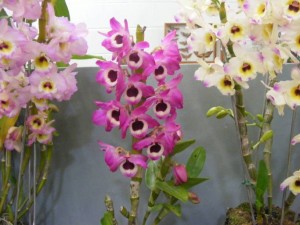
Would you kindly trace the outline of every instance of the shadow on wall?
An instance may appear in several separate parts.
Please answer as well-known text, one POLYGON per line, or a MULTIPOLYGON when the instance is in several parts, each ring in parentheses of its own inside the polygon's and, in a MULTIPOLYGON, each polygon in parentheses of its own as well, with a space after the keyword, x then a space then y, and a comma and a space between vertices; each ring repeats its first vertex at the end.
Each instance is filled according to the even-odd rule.
MULTIPOLYGON (((52 225, 67 225, 98 224, 105 209, 103 202, 105 194, 109 194, 113 198, 116 212, 123 203, 126 207, 130 204, 127 198, 129 189, 129 181, 117 172, 112 174, 104 163, 103 154, 99 149, 97 141, 102 140, 113 145, 126 146, 126 140, 121 140, 117 130, 107 134, 103 128, 94 126, 91 121, 92 114, 95 109, 94 100, 106 101, 109 97, 104 89, 95 82, 96 68, 80 68, 77 76, 79 89, 70 102, 59 104, 60 112, 55 119, 59 135, 56 139, 52 165, 47 184, 39 199, 39 224, 52 225)), ((185 75, 181 87, 183 92, 185 104, 184 109, 179 112, 179 121, 182 125, 185 139, 196 138, 196 143, 207 149, 207 161, 202 175, 211 179, 193 191, 199 194, 201 201, 199 205, 186 204, 183 208, 183 217, 178 219, 173 216, 169 216, 160 224, 165 225, 170 224, 174 225, 189 224, 210 225, 223 224, 227 208, 233 207, 246 200, 245 189, 242 184, 243 179, 242 163, 239 150, 239 145, 233 120, 229 118, 218 120, 214 118, 206 118, 205 114, 209 108, 218 105, 226 107, 231 107, 230 97, 223 97, 215 88, 205 89, 200 82, 194 82, 194 72, 198 65, 183 65, 181 72, 185 75)), ((286 115, 283 119, 276 114, 274 121, 275 134, 278 140, 274 143, 275 147, 273 157, 275 187, 274 189, 275 203, 280 204, 281 193, 279 189, 279 184, 283 179, 285 171, 283 165, 286 160, 286 151, 288 144, 288 138, 291 114, 290 110, 286 110, 286 115)), ((262 96, 264 92, 259 80, 251 82, 250 86, 256 85, 257 89, 246 90, 246 105, 251 105, 250 109, 254 114, 261 113, 262 96)), ((188 153, 184 153, 178 158, 178 162, 186 162, 188 153)), ((141 198, 141 211, 146 209, 146 197, 141 198)), ((250 135, 257 136, 250 128, 250 135)), ((142 193, 149 193, 144 187, 142 193)), ((295 152, 299 160, 299 152, 295 152)), ((284 73, 288 73, 289 67, 284 73)))

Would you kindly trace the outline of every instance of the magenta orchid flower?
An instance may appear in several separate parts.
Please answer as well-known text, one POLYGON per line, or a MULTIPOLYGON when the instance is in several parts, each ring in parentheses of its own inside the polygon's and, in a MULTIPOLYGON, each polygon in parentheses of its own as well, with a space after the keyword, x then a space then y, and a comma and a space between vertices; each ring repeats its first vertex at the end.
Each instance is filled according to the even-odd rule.
POLYGON ((131 155, 121 147, 115 147, 111 145, 103 143, 104 142, 99 141, 98 143, 103 151, 105 152, 105 162, 112 172, 115 172, 119 167, 121 172, 124 176, 131 177, 135 176, 138 170, 138 166, 145 168, 147 167, 147 157, 146 157, 142 155, 131 155))
POLYGON ((117 86, 116 94, 117 96, 117 100, 120 100, 121 96, 123 95, 125 99, 128 104, 134 105, 140 102, 143 97, 146 98, 155 94, 154 89, 152 86, 147 85, 142 81, 143 77, 137 74, 136 74, 134 75, 133 75, 128 79, 127 86, 126 86, 125 82, 120 81, 117 86))
POLYGON ((103 143, 104 142, 99 141, 98 144, 100 145, 101 151, 102 149, 105 153, 104 157, 107 165, 112 172, 114 172, 119 168, 120 164, 124 161, 125 157, 124 157, 127 153, 123 148, 119 147, 117 147, 117 148, 111 145, 103 143))
POLYGON ((97 74, 96 79, 97 83, 98 83, 101 85, 105 86, 107 93, 111 93, 112 91, 116 86, 118 82, 119 78, 123 77, 124 75, 120 66, 117 64, 111 61, 97 61, 97 65, 101 68, 100 69, 97 74))
POLYGON ((157 135, 152 135, 135 143, 133 147, 137 150, 142 150, 140 149, 146 148, 148 158, 149 158, 152 160, 158 160, 162 156, 165 151, 166 147, 167 149, 166 143, 165 143, 163 138, 163 134, 155 134, 157 135))
POLYGON ((149 115, 145 114, 148 109, 144 107, 141 106, 133 110, 130 115, 128 115, 123 118, 121 116, 121 124, 122 138, 125 138, 126 136, 127 129, 129 128, 130 132, 132 136, 139 139, 145 137, 149 130, 150 129, 156 126, 159 126, 159 123, 149 115))
POLYGON ((130 154, 132 155, 127 155, 126 154, 125 159, 120 166, 120 170, 123 175, 132 178, 130 177, 134 177, 138 171, 138 166, 140 166, 143 168, 147 168, 147 157, 143 155, 137 154, 130 154))
POLYGON ((120 127, 120 121, 121 113, 124 118, 123 114, 127 113, 126 112, 124 107, 117 101, 113 100, 108 102, 102 102, 98 101, 97 100, 96 105, 100 108, 94 112, 93 115, 93 123, 99 126, 105 126, 105 130, 110 132, 112 128, 116 127, 120 127))
POLYGON ((112 52, 113 54, 112 60, 113 58, 113 60, 117 58, 118 57, 122 57, 126 56, 131 48, 132 41, 130 35, 127 20, 124 20, 124 27, 114 18, 113 17, 110 21, 110 25, 112 30, 107 33, 99 33, 107 37, 102 43, 102 44, 107 50, 112 52))
POLYGON ((149 43, 144 41, 143 42, 139 42, 134 45, 126 57, 126 60, 128 67, 134 70, 137 69, 144 69, 150 66, 150 65, 154 65, 154 60, 151 54, 148 53, 144 51, 144 49, 149 47, 149 43))

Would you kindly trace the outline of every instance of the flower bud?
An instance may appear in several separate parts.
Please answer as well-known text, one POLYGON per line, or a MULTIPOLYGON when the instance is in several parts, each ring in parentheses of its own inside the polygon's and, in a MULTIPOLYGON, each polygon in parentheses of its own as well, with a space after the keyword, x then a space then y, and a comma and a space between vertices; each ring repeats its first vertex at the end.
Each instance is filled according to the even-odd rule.
POLYGON ((194 204, 199 204, 200 203, 200 199, 197 195, 197 194, 193 192, 189 192, 188 195, 188 200, 194 204))
POLYGON ((181 164, 177 164, 179 165, 175 165, 173 168, 174 179, 175 185, 179 185, 184 183, 187 182, 188 178, 188 177, 185 165, 181 164))

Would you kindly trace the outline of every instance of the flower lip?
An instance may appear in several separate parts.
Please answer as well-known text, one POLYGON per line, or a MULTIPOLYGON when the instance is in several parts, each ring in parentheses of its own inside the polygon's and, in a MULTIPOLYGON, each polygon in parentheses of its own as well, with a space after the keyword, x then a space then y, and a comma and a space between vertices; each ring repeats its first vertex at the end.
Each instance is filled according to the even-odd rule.
POLYGON ((13 43, 12 43, 8 41, 6 41, 0 40, 0 52, 6 55, 7 55, 13 52, 14 51, 14 47, 13 43))
POLYGON ((163 65, 159 65, 154 71, 155 79, 157 80, 161 80, 165 78, 167 74, 167 70, 166 69, 163 65))
POLYGON ((116 81, 118 76, 118 72, 114 70, 109 70, 107 74, 107 78, 109 79, 111 83, 115 83, 116 81))
POLYGON ((146 133, 148 130, 148 123, 144 120, 136 118, 135 120, 131 122, 130 129, 130 131, 132 135, 133 136, 137 138, 143 138, 146 134, 146 133))
POLYGON ((251 65, 248 63, 243 63, 242 68, 243 72, 245 72, 251 70, 251 65))
POLYGON ((298 1, 292 1, 291 5, 290 3, 288 8, 290 11, 294 11, 292 12, 298 13, 300 9, 300 5, 298 1))
POLYGON ((137 173, 138 169, 137 165, 133 163, 126 159, 121 165, 120 168, 121 173, 126 176, 129 177, 133 177, 137 173))
POLYGON ((155 160, 159 159, 162 155, 164 151, 164 147, 159 143, 156 142, 154 143, 147 148, 147 154, 150 159, 155 160))
POLYGON ((118 109, 112 109, 108 111, 107 112, 107 117, 111 123, 117 126, 121 125, 120 124, 120 110, 118 109))
POLYGON ((121 33, 117 33, 115 34, 111 37, 112 41, 112 45, 117 48, 119 48, 123 47, 123 35, 119 34, 121 33))
POLYGON ((233 26, 232 26, 231 30, 230 30, 232 34, 239 33, 240 31, 240 27, 239 27, 235 25, 233 26))
POLYGON ((133 131, 142 130, 144 126, 144 122, 137 119, 132 123, 132 129, 133 131))
POLYGON ((171 105, 167 102, 165 102, 162 100, 160 101, 156 104, 154 108, 154 112, 158 118, 163 118, 168 115, 171 111, 171 105))
POLYGON ((137 97, 139 93, 139 91, 136 87, 132 85, 132 86, 127 89, 126 93, 128 97, 137 97))
POLYGON ((224 84, 224 86, 229 86, 229 88, 232 84, 232 83, 231 79, 227 76, 226 75, 223 82, 224 84))
POLYGON ((140 60, 140 56, 139 58, 138 52, 134 52, 130 54, 129 59, 129 60, 135 62, 133 63, 138 63, 140 60))
POLYGON ((295 181, 295 186, 300 187, 300 179, 299 179, 295 181))

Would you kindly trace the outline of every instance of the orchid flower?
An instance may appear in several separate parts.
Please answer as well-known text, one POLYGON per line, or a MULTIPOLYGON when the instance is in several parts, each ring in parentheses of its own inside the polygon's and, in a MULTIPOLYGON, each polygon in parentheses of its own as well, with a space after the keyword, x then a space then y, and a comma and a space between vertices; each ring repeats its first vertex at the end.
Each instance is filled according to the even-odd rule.
POLYGON ((122 135, 122 139, 126 137, 127 128, 128 130, 128 127, 132 136, 139 139, 145 137, 148 132, 148 130, 154 127, 159 125, 159 123, 149 115, 145 114, 148 109, 145 107, 141 106, 133 110, 130 115, 127 115, 123 117, 125 118, 120 118, 122 135))
POLYGON ((113 54, 112 60, 113 58, 113 60, 117 58, 118 57, 120 58, 126 56, 131 48, 131 42, 132 42, 129 31, 127 20, 124 20, 124 27, 114 18, 113 17, 110 21, 111 31, 110 30, 107 34, 105 33, 99 33, 107 37, 102 43, 102 44, 107 50, 112 52, 113 54))
POLYGON ((139 166, 140 166, 146 169, 147 165, 146 163, 147 159, 145 156, 141 155, 132 155, 127 152, 127 151, 120 147, 115 147, 111 145, 103 143, 104 142, 99 141, 98 143, 103 151, 105 152, 105 161, 108 166, 112 172, 115 172, 119 167, 122 174, 128 177, 133 177, 137 173, 138 167, 139 166))
POLYGON ((292 146, 293 145, 297 145, 295 144, 300 143, 300 134, 299 134, 295 136, 294 136, 291 141, 292 146))
POLYGON ((97 65, 101 68, 100 69, 97 74, 96 79, 97 83, 98 83, 105 86, 107 93, 111 93, 113 89, 116 85, 120 76, 124 76, 122 70, 119 65, 111 61, 97 61, 97 65))
POLYGON ((289 177, 282 182, 280 186, 281 190, 283 190, 288 186, 290 191, 295 195, 299 194, 300 192, 300 170, 296 171, 295 171, 292 176, 289 177))
POLYGON ((100 108, 94 112, 93 117, 93 123, 100 126, 105 126, 106 131, 111 131, 112 128, 116 127, 120 127, 120 117, 125 117, 122 115, 126 113, 125 108, 117 101, 113 100, 108 102, 102 102, 98 101, 97 100, 96 105, 100 108))
POLYGON ((16 150, 17 152, 21 152, 22 148, 22 133, 23 129, 22 127, 18 127, 12 126, 14 127, 10 127, 7 134, 4 145, 6 149, 11 151, 12 150, 16 150))

